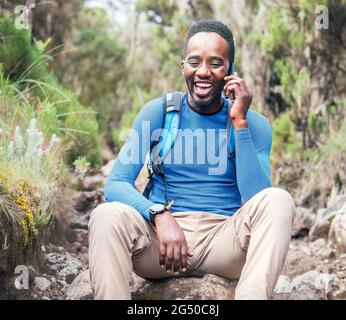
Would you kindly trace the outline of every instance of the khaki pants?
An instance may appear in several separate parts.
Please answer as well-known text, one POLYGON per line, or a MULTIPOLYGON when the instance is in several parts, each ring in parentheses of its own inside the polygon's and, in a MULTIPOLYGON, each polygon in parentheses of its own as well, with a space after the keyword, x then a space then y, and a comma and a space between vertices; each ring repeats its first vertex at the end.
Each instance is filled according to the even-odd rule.
MULTIPOLYGON (((288 192, 278 188, 267 188, 257 194, 247 202, 231 217, 205 212, 180 212, 174 214, 176 220, 184 232, 188 246, 192 250, 194 255, 188 258, 188 269, 183 276, 202 276, 207 273, 215 274, 230 279, 239 279, 235 294, 235 299, 269 299, 284 265, 290 241, 295 208, 293 199, 288 192)), ((89 224, 89 259, 91 280, 95 291, 95 299, 131 299, 131 295, 129 283, 133 271, 143 278, 158 279, 175 276, 172 272, 168 273, 160 267, 158 244, 155 228, 149 223, 132 207, 119 202, 102 203, 92 212, 89 224)))

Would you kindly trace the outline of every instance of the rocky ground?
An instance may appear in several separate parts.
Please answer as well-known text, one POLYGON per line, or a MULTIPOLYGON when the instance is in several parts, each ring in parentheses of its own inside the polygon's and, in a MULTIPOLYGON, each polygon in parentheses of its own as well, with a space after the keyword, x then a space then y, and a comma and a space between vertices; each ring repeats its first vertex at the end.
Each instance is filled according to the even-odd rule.
MULTIPOLYGON (((315 212, 307 208, 298 207, 293 230, 292 239, 284 269, 276 287, 273 299, 303 300, 301 299, 325 300, 346 299, 346 195, 335 197, 327 208, 322 208, 315 212)), ((30 290, 12 290, 13 296, 18 299, 41 299, 45 300, 58 299, 92 299, 92 292, 89 280, 88 265, 88 236, 87 225, 91 211, 100 203, 104 201, 102 189, 105 178, 109 173, 112 163, 102 168, 102 174, 86 177, 83 181, 83 191, 76 192, 73 197, 70 225, 70 231, 67 235, 66 245, 62 246, 47 245, 42 247, 45 257, 44 271, 39 272, 30 266, 30 290)), ((214 275, 207 275, 202 278, 188 278, 172 279, 161 281, 147 281, 134 274, 131 286, 134 299, 233 299, 236 281, 229 281, 214 275)), ((136 183, 137 189, 142 190, 145 182, 142 178, 136 183)))

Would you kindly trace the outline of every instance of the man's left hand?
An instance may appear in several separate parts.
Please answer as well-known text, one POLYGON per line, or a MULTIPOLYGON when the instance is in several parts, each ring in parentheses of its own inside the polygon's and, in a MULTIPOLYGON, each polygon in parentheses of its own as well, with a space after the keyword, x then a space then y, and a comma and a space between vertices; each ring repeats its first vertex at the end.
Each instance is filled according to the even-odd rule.
POLYGON ((252 99, 252 95, 246 83, 243 79, 239 77, 235 71, 234 75, 225 76, 224 80, 228 82, 224 86, 226 96, 230 95, 231 91, 235 91, 234 92, 235 99, 232 107, 230 111, 230 116, 233 122, 237 122, 246 121, 246 115, 251 103, 252 99))

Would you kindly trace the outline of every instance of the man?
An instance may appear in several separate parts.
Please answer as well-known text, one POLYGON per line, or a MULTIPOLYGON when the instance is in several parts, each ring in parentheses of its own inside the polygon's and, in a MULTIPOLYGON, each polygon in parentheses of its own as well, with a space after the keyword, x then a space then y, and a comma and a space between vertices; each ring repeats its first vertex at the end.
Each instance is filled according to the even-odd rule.
POLYGON ((249 108, 251 101, 251 94, 244 80, 236 74, 228 76, 230 65, 234 60, 234 46, 232 34, 228 27, 218 21, 202 20, 191 27, 186 38, 182 73, 186 80, 187 92, 183 97, 180 129, 198 133, 204 137, 213 131, 213 139, 195 141, 188 147, 175 142, 170 152, 175 156, 181 156, 183 161, 164 163, 168 198, 175 200, 172 207, 163 206, 165 185, 162 177, 154 174, 152 182, 153 186, 148 200, 134 188, 134 183, 145 161, 146 155, 155 137, 154 131, 162 128, 163 110, 161 97, 150 102, 142 108, 134 121, 129 137, 121 150, 106 184, 104 192, 107 202, 98 206, 92 213, 89 224, 90 260, 90 271, 96 299, 131 299, 129 283, 132 271, 145 278, 156 279, 177 276, 202 276, 207 273, 215 274, 230 279, 239 279, 235 295, 235 299, 270 299, 284 264, 289 245, 294 212, 294 201, 286 191, 271 186, 270 169, 271 128, 266 118, 249 108), (225 130, 229 116, 234 130, 235 146, 235 159, 229 159, 226 152, 227 144, 225 130), (215 168, 215 161, 208 161, 211 149, 220 156, 219 163, 226 163, 211 175, 211 169, 215 168), (192 163, 183 160, 192 154, 206 157, 204 163, 198 163, 194 156, 192 163), (227 99, 221 95, 224 90, 226 97, 234 91, 234 102, 229 112, 227 99), (150 123, 150 134, 145 134, 144 125, 150 123), (133 161, 124 161, 130 156, 133 161))

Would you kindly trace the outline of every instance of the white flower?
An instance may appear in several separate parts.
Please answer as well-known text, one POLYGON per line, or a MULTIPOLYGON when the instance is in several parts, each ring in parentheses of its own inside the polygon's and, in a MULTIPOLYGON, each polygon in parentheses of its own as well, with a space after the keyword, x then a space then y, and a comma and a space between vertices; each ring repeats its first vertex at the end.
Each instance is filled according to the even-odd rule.
POLYGON ((19 153, 20 153, 24 150, 25 146, 22 135, 21 136, 20 128, 17 126, 15 130, 13 142, 14 142, 15 151, 19 153))
POLYGON ((13 157, 14 153, 14 145, 13 141, 10 141, 9 146, 8 144, 7 156, 9 159, 13 157))

